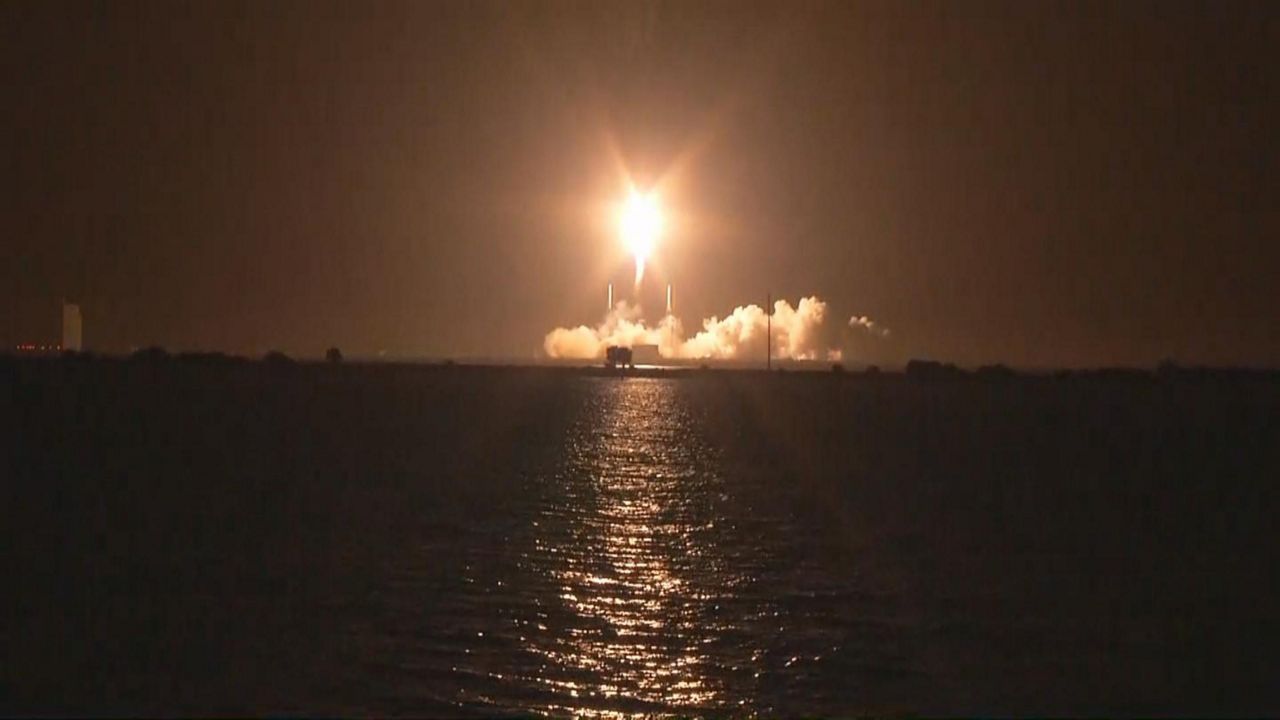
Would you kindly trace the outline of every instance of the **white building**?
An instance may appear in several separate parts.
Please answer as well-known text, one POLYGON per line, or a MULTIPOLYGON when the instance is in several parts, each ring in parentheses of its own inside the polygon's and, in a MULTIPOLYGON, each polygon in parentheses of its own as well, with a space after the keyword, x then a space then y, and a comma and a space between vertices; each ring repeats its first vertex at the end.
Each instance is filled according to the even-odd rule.
POLYGON ((82 319, 79 306, 75 304, 69 304, 64 301, 63 306, 62 339, 61 350, 80 352, 82 348, 82 319))

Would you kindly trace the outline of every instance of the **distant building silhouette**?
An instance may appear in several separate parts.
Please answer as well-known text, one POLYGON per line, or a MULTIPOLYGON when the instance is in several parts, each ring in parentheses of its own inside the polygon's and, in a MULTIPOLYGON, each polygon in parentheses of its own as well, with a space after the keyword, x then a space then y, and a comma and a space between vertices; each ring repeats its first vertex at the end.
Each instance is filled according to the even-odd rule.
POLYGON ((633 354, 630 348, 615 346, 611 346, 606 349, 606 366, 611 368, 618 367, 625 367, 633 365, 633 354))
POLYGON ((63 302, 62 336, 61 349, 65 351, 80 352, 82 348, 82 317, 79 305, 63 302))

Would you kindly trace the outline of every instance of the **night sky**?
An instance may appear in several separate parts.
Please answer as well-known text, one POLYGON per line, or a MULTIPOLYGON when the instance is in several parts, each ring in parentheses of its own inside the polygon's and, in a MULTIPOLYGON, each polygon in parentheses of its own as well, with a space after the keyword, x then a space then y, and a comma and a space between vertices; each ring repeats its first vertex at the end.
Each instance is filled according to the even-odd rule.
POLYGON ((893 329, 890 339, 862 343, 850 361, 891 362, 913 357, 1039 367, 1158 363, 1280 365, 1280 82, 1280 5, 1273 3, 778 3, 324 3, 9 2, 0 7, 0 61, 4 166, 0 343, 56 339, 62 297, 82 303, 88 347, 112 353, 150 344, 258 355, 272 348, 312 357, 337 344, 350 356, 533 358, 552 326, 599 321, 606 277, 629 271, 604 209, 624 195, 620 167, 645 186, 659 182, 671 229, 654 259, 674 282, 686 327, 751 301, 816 294, 830 303, 835 323, 856 313, 893 329))

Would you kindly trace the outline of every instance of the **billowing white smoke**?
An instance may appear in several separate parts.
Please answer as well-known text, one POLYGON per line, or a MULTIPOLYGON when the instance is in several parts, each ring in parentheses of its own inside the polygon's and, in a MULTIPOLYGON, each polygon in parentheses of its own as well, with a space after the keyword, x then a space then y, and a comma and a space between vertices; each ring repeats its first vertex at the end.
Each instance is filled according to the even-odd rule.
POLYGON ((849 327, 856 330, 863 330, 877 337, 882 338, 888 337, 890 333, 889 329, 878 324, 866 316, 858 316, 856 315, 851 317, 848 323, 849 327))
MULTIPOLYGON (((686 339, 681 321, 669 314, 655 326, 648 326, 640 317, 640 309, 624 302, 618 304, 597 327, 556 328, 545 336, 544 351, 552 358, 593 359, 602 357, 608 346, 657 345, 662 357, 692 359, 731 359, 764 356, 768 322, 765 310, 756 305, 740 306, 723 319, 714 316, 703 320, 703 330, 686 339)), ((822 327, 826 312, 826 303, 815 296, 802 298, 794 308, 785 300, 775 301, 772 328, 774 357, 809 360, 821 359, 839 360, 842 354, 839 349, 830 348, 823 340, 822 327)))

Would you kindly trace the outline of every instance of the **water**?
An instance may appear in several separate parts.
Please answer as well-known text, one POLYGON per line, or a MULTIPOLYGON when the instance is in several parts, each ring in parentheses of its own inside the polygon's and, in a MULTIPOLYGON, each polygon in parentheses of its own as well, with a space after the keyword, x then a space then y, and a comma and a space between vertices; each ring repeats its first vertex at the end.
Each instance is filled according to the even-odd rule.
POLYGON ((404 370, 144 370, 106 367, 24 377, 9 409, 19 433, 10 457, 4 570, 18 589, 6 598, 5 712, 401 714, 465 716, 539 713, 580 716, 961 713, 1258 713, 1280 709, 1276 553, 1271 534, 1280 428, 1276 388, 1046 381, 993 385, 712 373, 671 379, 596 377, 556 371, 404 370))
MULTIPOLYGON (((728 480, 718 450, 702 435, 697 410, 671 380, 585 380, 589 388, 564 437, 564 452, 556 464, 532 471, 523 479, 517 513, 501 528, 437 540, 425 553, 435 557, 458 554, 462 561, 460 575, 422 584, 415 570, 397 562, 391 572, 399 576, 382 615, 398 620, 390 626, 364 629, 377 648, 396 647, 403 661, 431 672, 436 701, 486 713, 509 708, 586 716, 618 716, 636 713, 778 712, 791 694, 803 693, 806 677, 824 674, 823 664, 844 639, 828 632, 857 607, 853 571, 831 575, 805 568, 797 529, 790 518, 766 511, 728 480), (426 594, 449 598, 439 612, 404 618, 398 611, 426 594), (797 613, 801 601, 820 593, 841 611, 797 613), (792 582, 798 569, 809 577, 802 588, 792 582)), ((804 693, 809 710, 831 707, 832 698, 804 693)))

